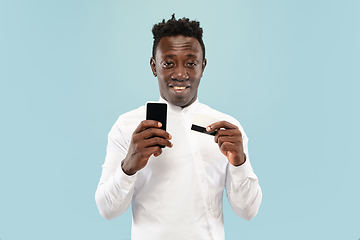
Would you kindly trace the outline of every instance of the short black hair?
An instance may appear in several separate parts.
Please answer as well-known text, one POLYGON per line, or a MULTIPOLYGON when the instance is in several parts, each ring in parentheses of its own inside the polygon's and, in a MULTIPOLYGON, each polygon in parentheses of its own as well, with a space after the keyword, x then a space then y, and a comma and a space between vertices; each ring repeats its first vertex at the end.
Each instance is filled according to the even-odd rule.
POLYGON ((184 18, 176 20, 174 13, 171 19, 165 22, 165 19, 161 22, 153 26, 152 31, 154 40, 153 44, 152 57, 155 58, 157 47, 162 37, 182 35, 186 37, 193 37, 197 39, 201 46, 203 54, 203 61, 205 58, 205 47, 202 39, 203 31, 200 26, 200 22, 196 21, 190 21, 189 18, 184 18))

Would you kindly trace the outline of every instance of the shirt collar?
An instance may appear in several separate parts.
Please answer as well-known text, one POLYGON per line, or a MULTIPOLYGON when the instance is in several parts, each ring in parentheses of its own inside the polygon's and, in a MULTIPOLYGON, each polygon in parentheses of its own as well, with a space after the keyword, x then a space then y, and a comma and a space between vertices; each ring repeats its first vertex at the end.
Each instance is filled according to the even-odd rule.
POLYGON ((166 103, 168 106, 168 110, 173 111, 171 112, 184 113, 189 113, 193 112, 198 108, 199 104, 198 98, 190 105, 184 108, 177 106, 174 105, 170 103, 164 99, 160 96, 159 102, 162 103, 166 103))

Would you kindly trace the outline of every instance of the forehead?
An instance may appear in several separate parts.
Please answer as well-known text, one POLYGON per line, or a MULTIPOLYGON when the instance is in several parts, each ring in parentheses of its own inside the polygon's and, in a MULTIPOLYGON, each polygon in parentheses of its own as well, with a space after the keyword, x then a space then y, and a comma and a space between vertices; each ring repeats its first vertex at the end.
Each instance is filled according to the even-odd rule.
POLYGON ((160 40, 157 48, 157 52, 156 56, 163 57, 170 54, 173 55, 181 55, 187 53, 191 53, 200 57, 202 54, 202 50, 200 44, 196 38, 192 37, 187 37, 180 35, 177 36, 163 37, 160 40))

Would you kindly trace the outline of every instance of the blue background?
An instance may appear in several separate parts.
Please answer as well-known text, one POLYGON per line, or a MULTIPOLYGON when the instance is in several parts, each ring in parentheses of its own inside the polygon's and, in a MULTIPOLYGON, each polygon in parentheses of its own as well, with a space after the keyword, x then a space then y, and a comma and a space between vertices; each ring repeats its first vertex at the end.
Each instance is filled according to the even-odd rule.
POLYGON ((263 191, 263 201, 258 215, 251 221, 242 220, 233 213, 227 201, 224 201, 225 226, 227 239, 335 239, 347 239, 356 240, 360 238, 360 184, 358 144, 359 127, 360 33, 360 1, 311 0, 195 1, 44 1, 0 1, 0 102, 1 106, 0 133, 0 240, 35 239, 130 239, 131 211, 112 221, 105 220, 99 214, 94 200, 94 196, 104 159, 108 132, 119 115, 159 97, 157 79, 152 76, 149 65, 152 45, 151 27, 164 18, 169 19, 174 12, 178 18, 183 16, 199 20, 203 28, 208 62, 199 90, 199 101, 239 119, 249 137, 250 159, 263 191))

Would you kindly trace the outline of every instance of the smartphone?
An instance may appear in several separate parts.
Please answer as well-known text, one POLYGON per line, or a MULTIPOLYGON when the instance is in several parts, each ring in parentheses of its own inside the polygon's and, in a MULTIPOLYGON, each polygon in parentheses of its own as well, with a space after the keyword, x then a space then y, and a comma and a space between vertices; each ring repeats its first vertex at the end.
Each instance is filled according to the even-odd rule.
MULTIPOLYGON (((158 121, 162 123, 161 130, 162 128, 165 132, 166 131, 167 113, 167 104, 165 103, 160 103, 148 102, 146 105, 146 120, 154 120, 158 121)), ((162 148, 164 148, 166 147, 162 145, 158 145, 162 148)))
POLYGON ((166 131, 167 115, 167 104, 165 103, 160 103, 148 102, 146 105, 146 120, 154 120, 158 121, 162 123, 162 125, 161 130, 162 128, 165 132, 166 131))

